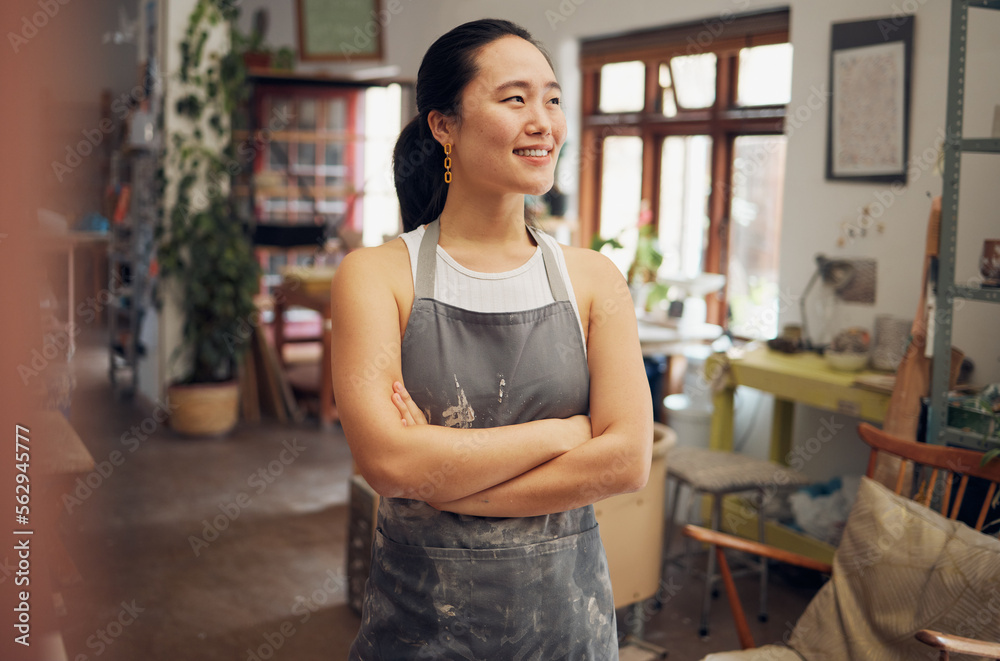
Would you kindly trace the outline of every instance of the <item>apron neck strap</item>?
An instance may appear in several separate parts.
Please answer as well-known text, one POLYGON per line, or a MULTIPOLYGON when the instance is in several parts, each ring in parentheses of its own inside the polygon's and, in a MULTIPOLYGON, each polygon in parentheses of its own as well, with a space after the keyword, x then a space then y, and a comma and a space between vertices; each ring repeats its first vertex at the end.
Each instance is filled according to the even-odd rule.
MULTIPOLYGON (((415 298, 433 298, 436 273, 437 257, 437 248, 440 232, 439 221, 435 220, 425 226, 425 232, 422 238, 418 253, 415 286, 415 298)), ((543 260, 551 292, 555 301, 565 301, 569 300, 568 292, 564 281, 559 271, 558 263, 549 245, 545 241, 538 230, 529 226, 528 229, 542 252, 543 260)))
POLYGON ((541 235, 540 231, 528 225, 528 229, 542 252, 543 259, 550 288, 553 298, 557 301, 568 301, 569 297, 567 288, 558 267, 558 263, 552 250, 548 244, 541 235))
POLYGON ((418 251, 416 280, 415 281, 415 299, 433 298, 437 260, 437 247, 440 231, 438 219, 425 225, 425 232, 418 251))

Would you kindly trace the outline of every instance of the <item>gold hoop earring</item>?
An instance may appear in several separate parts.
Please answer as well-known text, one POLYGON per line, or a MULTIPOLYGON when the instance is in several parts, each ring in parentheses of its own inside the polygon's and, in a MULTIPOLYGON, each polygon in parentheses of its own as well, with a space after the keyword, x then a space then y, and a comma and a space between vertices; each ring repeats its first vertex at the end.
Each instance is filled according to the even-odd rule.
POLYGON ((452 165, 450 155, 452 147, 450 143, 446 143, 444 146, 444 151, 446 155, 444 162, 445 173, 444 176, 444 180, 446 184, 450 184, 452 180, 451 165, 452 165))

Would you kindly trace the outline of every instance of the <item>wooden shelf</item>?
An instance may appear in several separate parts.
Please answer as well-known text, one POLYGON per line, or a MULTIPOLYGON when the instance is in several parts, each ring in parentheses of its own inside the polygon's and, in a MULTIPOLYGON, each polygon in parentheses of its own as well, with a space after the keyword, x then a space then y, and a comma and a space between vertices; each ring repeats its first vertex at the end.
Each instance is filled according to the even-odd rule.
POLYGON ((963 152, 980 153, 1000 153, 1000 138, 966 138, 961 141, 961 148, 963 152))
POLYGON ((341 87, 377 87, 392 84, 409 85, 415 82, 411 80, 397 77, 379 78, 360 80, 321 73, 267 68, 249 67, 247 73, 247 78, 254 82, 274 83, 279 84, 340 86, 341 87))
POLYGON ((973 300, 977 300, 991 302, 1000 302, 1000 288, 991 288, 972 286, 960 286, 956 285, 949 292, 955 297, 973 300))

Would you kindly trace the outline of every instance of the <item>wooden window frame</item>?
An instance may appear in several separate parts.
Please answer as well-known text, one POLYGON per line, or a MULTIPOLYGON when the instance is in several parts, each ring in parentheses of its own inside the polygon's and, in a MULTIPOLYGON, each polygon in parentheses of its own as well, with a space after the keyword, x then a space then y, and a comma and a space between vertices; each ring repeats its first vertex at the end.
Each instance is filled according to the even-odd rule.
MULTIPOLYGON (((254 181, 256 174, 271 171, 268 162, 274 142, 315 145, 315 164, 323 160, 325 144, 336 143, 344 145, 349 180, 343 188, 325 184, 326 176, 317 173, 294 178, 284 177, 278 189, 283 190, 286 201, 300 198, 300 189, 312 190, 314 203, 343 198, 348 204, 341 227, 360 231, 362 223, 358 201, 363 194, 364 176, 363 146, 364 142, 364 91, 368 86, 289 76, 255 76, 251 78, 253 86, 244 110, 247 127, 234 131, 234 139, 244 149, 238 149, 236 157, 241 159, 241 167, 233 181, 233 194, 249 208, 249 216, 243 220, 255 227, 261 224, 276 227, 284 225, 307 230, 304 234, 291 234, 293 240, 309 235, 308 228, 318 228, 320 213, 314 208, 311 212, 291 211, 275 214, 266 212, 254 181), (326 103, 334 99, 343 99, 346 103, 346 131, 329 131, 321 127, 317 116, 317 127, 309 130, 273 125, 269 107, 277 97, 296 101, 310 99, 326 103), (251 152, 251 160, 243 161, 245 151, 251 152)), ((322 245, 309 243, 305 245, 254 245, 255 252, 264 276, 276 276, 271 267, 271 257, 282 254, 288 266, 294 266, 302 259, 313 257, 322 245)), ((260 294, 270 294, 271 288, 263 277, 261 282, 260 294)), ((289 148, 288 158, 293 159, 293 151, 289 148)))
MULTIPOLYGON (((662 142, 669 136, 708 135, 712 140, 712 188, 709 199, 709 235, 703 258, 703 271, 726 274, 728 269, 729 212, 731 204, 732 165, 735 139, 743 135, 783 134, 786 109, 784 105, 744 107, 735 105, 740 48, 785 43, 789 40, 789 10, 783 9, 740 16, 725 14, 711 20, 582 41, 580 53, 580 68, 582 73, 580 187, 580 238, 582 245, 588 246, 600 227, 602 146, 604 138, 612 136, 640 136, 643 142, 641 199, 649 201, 655 227, 659 226, 659 188, 662 142), (698 110, 679 110, 676 117, 665 117, 662 112, 662 94, 659 82, 659 66, 672 57, 712 52, 717 55, 716 99, 710 108, 698 110), (645 106, 641 112, 603 113, 599 107, 601 67, 607 64, 639 60, 646 64, 645 106)), ((724 290, 707 298, 709 323, 726 325, 726 294, 724 290)))
MULTIPOLYGON (((343 197, 349 200, 343 223, 345 227, 360 230, 361 223, 356 204, 351 200, 363 192, 363 156, 364 126, 363 87, 348 87, 344 86, 320 88, 308 85, 276 85, 261 84, 255 89, 254 108, 258 122, 258 131, 268 131, 267 139, 263 141, 264 147, 257 152, 253 168, 255 174, 269 170, 267 163, 273 143, 277 141, 315 145, 317 163, 323 159, 323 147, 329 143, 339 143, 345 146, 345 164, 350 172, 348 185, 340 190, 320 182, 324 175, 314 174, 312 183, 306 183, 303 187, 311 187, 320 194, 315 196, 317 201, 343 197), (347 131, 337 132, 318 128, 311 130, 285 129, 269 131, 267 106, 274 98, 286 98, 299 101, 305 99, 328 102, 337 98, 345 101, 347 131)), ((306 218, 299 218, 301 212, 292 212, 289 224, 313 222, 306 218)), ((258 222, 269 220, 266 213, 255 204, 254 214, 258 222)), ((289 190, 298 189, 299 185, 288 185, 289 190)), ((314 209, 312 215, 319 215, 314 209)))

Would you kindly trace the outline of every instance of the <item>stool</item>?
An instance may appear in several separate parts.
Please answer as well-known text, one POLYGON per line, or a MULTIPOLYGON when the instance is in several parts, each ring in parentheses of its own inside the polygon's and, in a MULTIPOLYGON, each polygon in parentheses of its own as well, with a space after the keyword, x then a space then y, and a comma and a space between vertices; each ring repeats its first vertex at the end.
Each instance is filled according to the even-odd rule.
MULTIPOLYGON (((759 542, 766 543, 763 509, 766 490, 792 489, 808 484, 808 480, 803 474, 772 462, 736 453, 689 447, 675 447, 671 452, 666 476, 674 479, 673 502, 666 542, 667 554, 673 537, 681 484, 687 484, 694 493, 702 493, 712 498, 711 529, 721 530, 722 497, 732 493, 755 490, 760 496, 757 512, 759 542)), ((708 623, 714 582, 718 579, 715 573, 715 554, 713 545, 709 550, 705 581, 705 588, 699 633, 702 637, 708 634, 708 623)), ((767 559, 760 558, 760 620, 766 621, 767 577, 767 559)), ((666 558, 662 569, 666 570, 666 558)))

